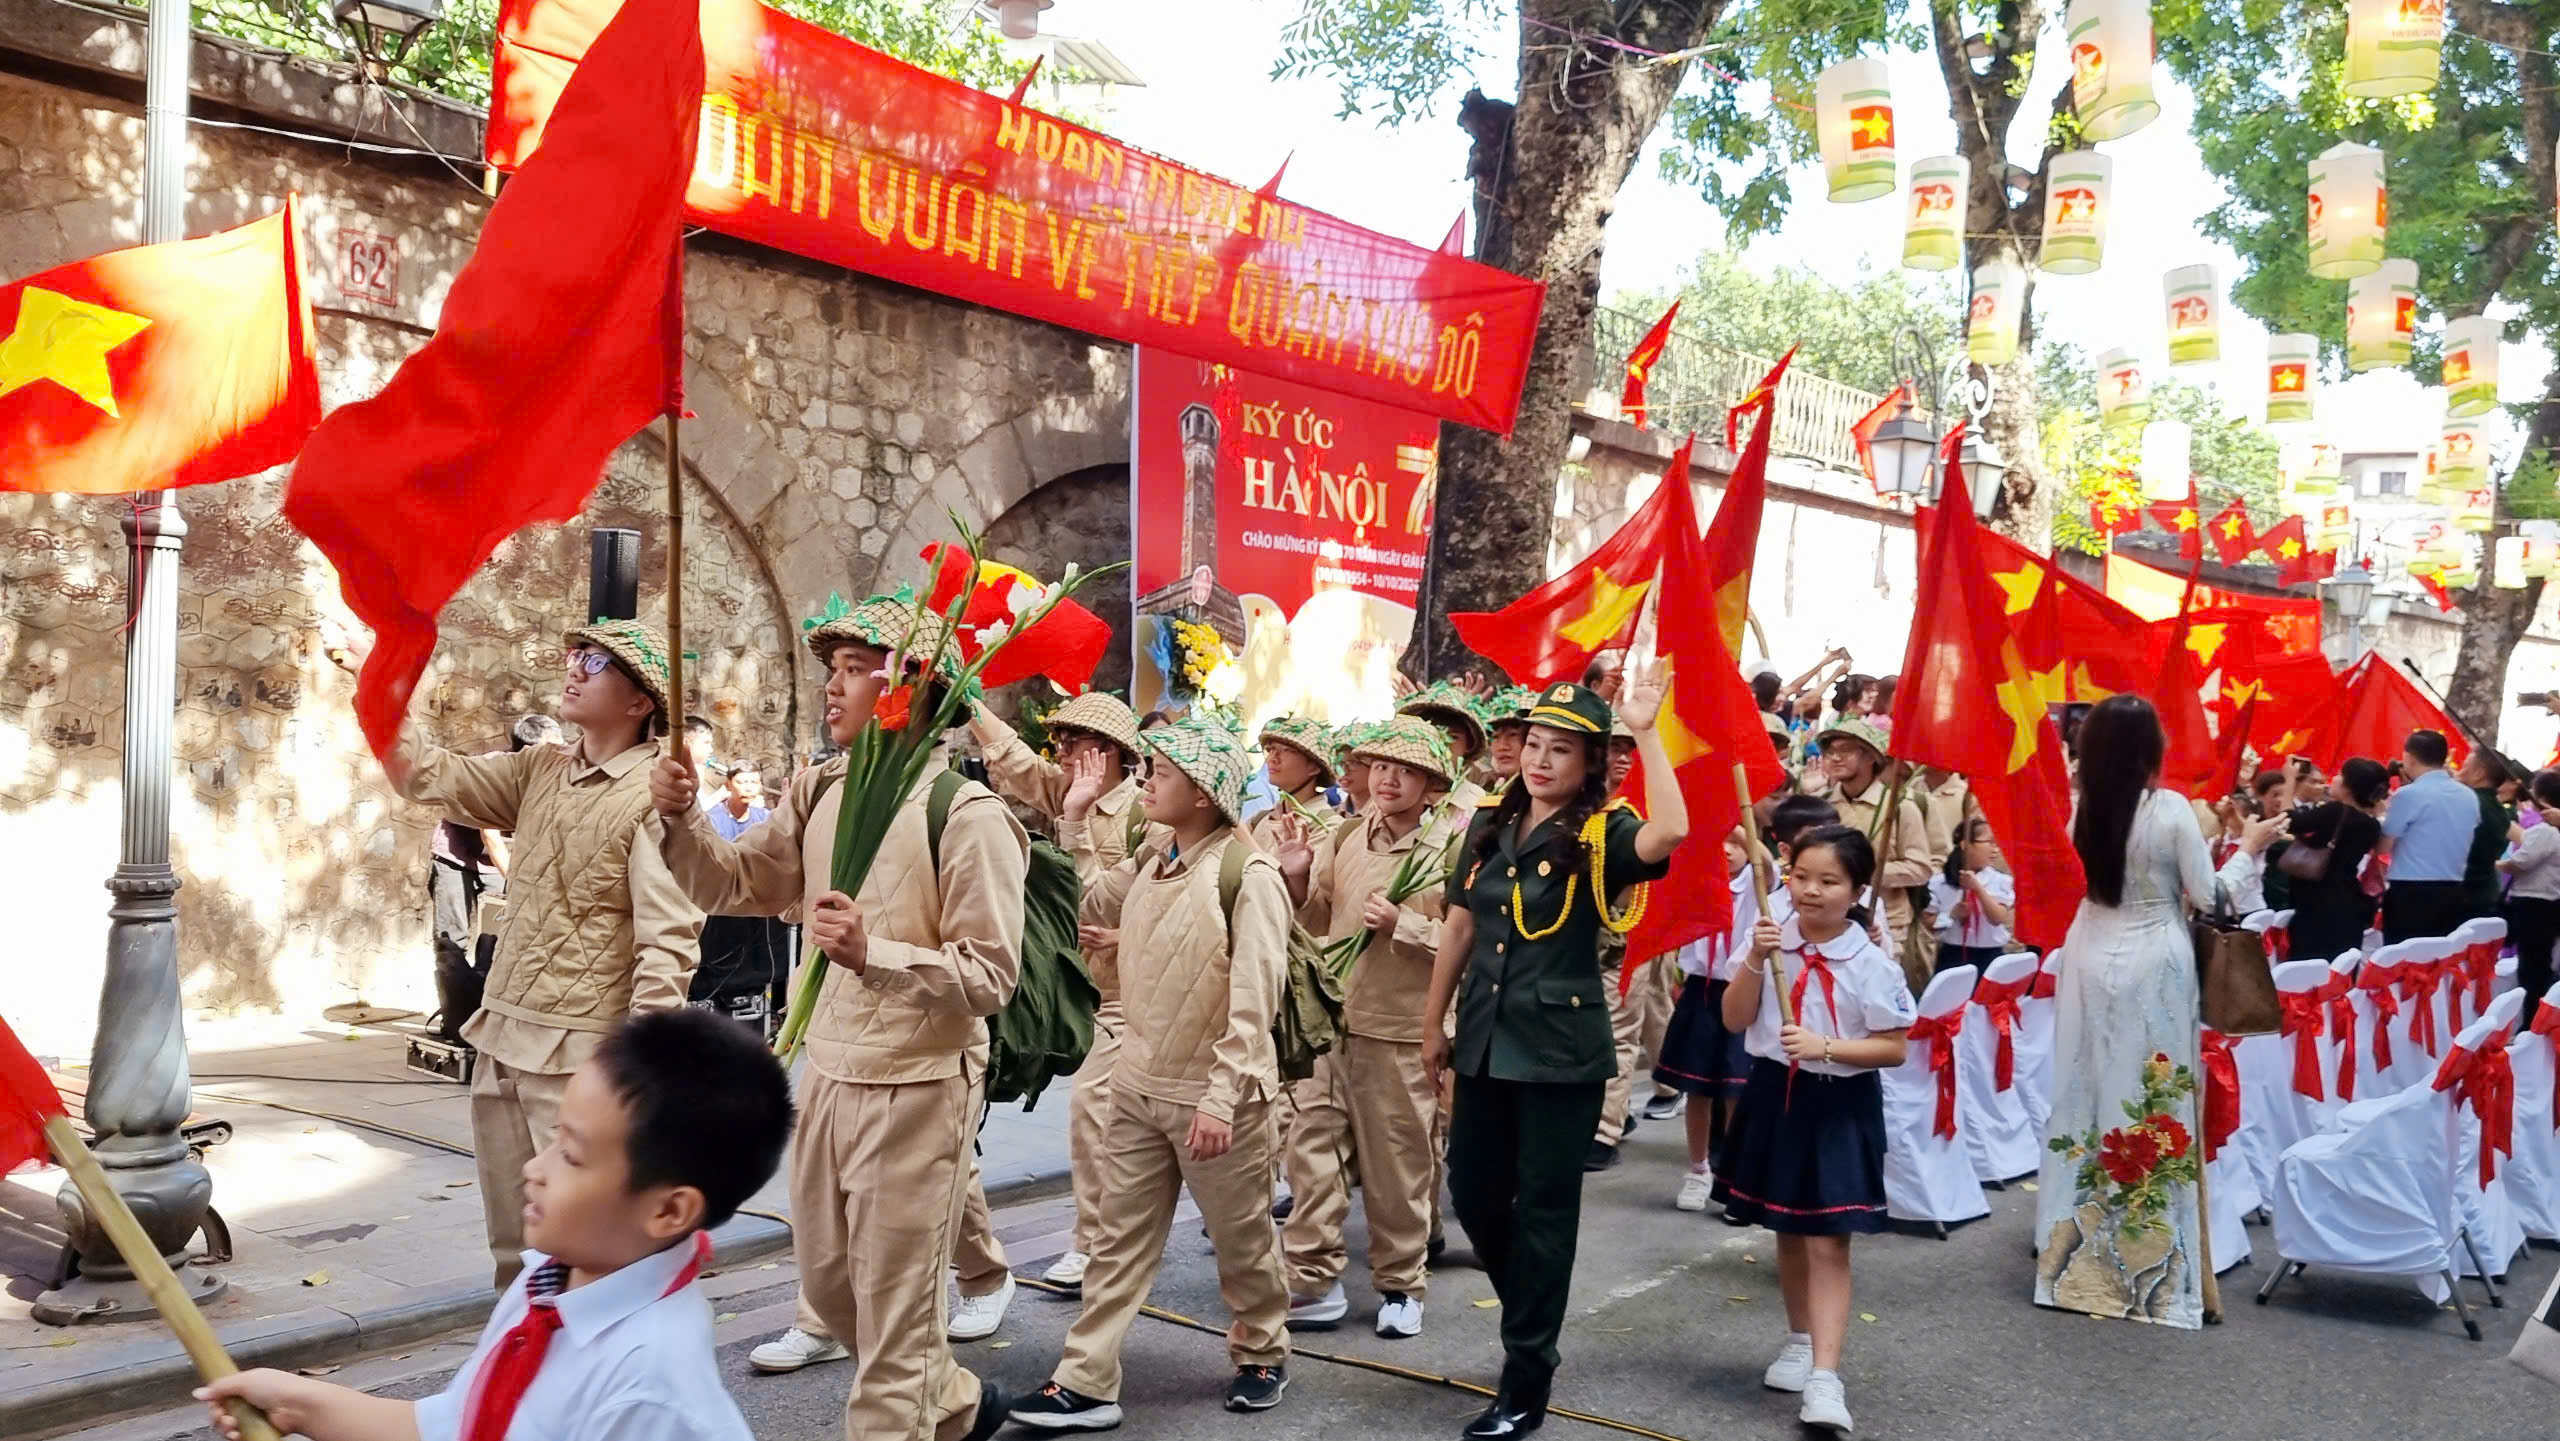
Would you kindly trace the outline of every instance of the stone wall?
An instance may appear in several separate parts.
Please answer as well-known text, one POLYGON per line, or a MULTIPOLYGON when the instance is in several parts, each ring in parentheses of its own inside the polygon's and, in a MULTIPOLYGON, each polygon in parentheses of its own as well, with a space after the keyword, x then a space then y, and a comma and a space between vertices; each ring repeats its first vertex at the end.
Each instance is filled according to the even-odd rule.
MULTIPOLYGON (((724 754, 797 755, 813 740, 815 672, 798 644, 799 623, 836 590, 852 597, 920 575, 919 549, 950 534, 950 515, 1022 545, 1016 560, 1054 576, 1053 558, 1089 564, 1126 553, 1127 357, 1117 346, 772 254, 698 236, 688 258, 687 587, 688 708, 714 719, 724 754), (1071 472, 1081 478, 1052 501, 1035 491, 1071 472)), ((174 844, 186 999, 193 1008, 312 1014, 336 1002, 429 1006, 423 884, 430 815, 391 796, 355 730, 351 679, 324 659, 324 647, 353 629, 328 564, 281 521, 282 472, 184 492, 174 844)), ((117 857, 125 574, 122 498, 0 495, 0 853, 12 858, 13 940, 42 981, 8 988, 8 1014, 40 1052, 85 1053, 102 970, 107 877, 117 857)), ((373 392, 430 331, 489 204, 470 177, 430 160, 388 160, 328 144, 200 125, 189 175, 191 234, 238 224, 302 195, 305 280, 318 313, 324 396, 332 406, 373 392), (392 263, 369 294, 349 261, 371 238, 392 263)), ((576 523, 527 531, 506 543, 443 615, 444 647, 415 708, 423 735, 462 750, 497 747, 514 716, 555 702, 562 630, 584 618, 587 529, 624 525, 642 531, 643 616, 664 618, 664 450, 656 425, 620 450, 576 523)), ((139 239, 140 109, 108 95, 0 73, 0 276, 17 277, 139 239)))

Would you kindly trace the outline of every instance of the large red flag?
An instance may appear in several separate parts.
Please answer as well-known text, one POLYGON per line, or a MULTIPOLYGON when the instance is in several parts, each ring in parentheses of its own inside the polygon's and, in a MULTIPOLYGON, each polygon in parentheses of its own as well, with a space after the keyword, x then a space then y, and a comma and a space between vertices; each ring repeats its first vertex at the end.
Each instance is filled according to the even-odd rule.
POLYGON ((42 1130, 45 1120, 67 1114, 56 1087, 4 1020, 0 1018, 0 1177, 32 1161, 42 1161, 50 1152, 42 1130))
MULTIPOLYGON (((2150 624, 2088 583, 2069 574, 2056 563, 1993 531, 1977 529, 1977 544, 2002 595, 2007 618, 2048 701, 2094 702, 2114 694, 2146 691, 2156 676, 2146 652, 2152 645, 2150 624)), ((1932 510, 1921 511, 1920 544, 1926 547, 1932 510)))
POLYGON ((1872 449, 1873 438, 1884 422, 1909 402, 1909 391, 1906 385, 1898 383, 1876 405, 1853 423, 1850 429, 1854 447, 1862 470, 1873 487, 1879 484, 1872 449))
POLYGON ((321 416, 311 314, 298 271, 297 205, 289 198, 284 212, 210 237, 116 251, 46 271, 0 289, 0 490, 121 493, 231 479, 292 460, 321 416))
MULTIPOLYGON (((993 560, 980 560, 954 639, 966 661, 973 662, 1001 636, 1010 636, 977 680, 989 690, 1037 675, 1047 677, 1071 695, 1085 691, 1110 642, 1109 625, 1073 599, 1063 599, 1036 622, 1014 635, 1013 622, 1037 605, 1044 585, 1029 573, 993 560)), ((934 569, 934 581, 926 605, 943 614, 972 577, 967 550, 938 541, 924 548, 920 556, 934 569)))
POLYGON ((2177 617, 2161 624, 2163 638, 2158 651, 2156 683, 2139 691, 2154 702, 2166 737, 2162 773, 2165 784, 2183 794, 2200 795, 2209 787, 2221 757, 2203 698, 2204 687, 2220 659, 2235 623, 2227 619, 2211 619, 2194 608, 2195 576, 2202 566, 2199 558, 2177 617))
POLYGON ((626 0, 569 81, 536 152, 503 191, 487 217, 476 252, 453 283, 438 330, 378 395, 335 411, 310 438, 287 491, 286 517, 333 560, 349 607, 378 634, 358 682, 357 715, 377 755, 389 754, 436 641, 437 613, 502 540, 530 524, 573 519, 614 449, 650 418, 682 409, 681 215, 705 79, 696 0, 626 0))
POLYGON ((1625 364, 1625 374, 1620 407, 1623 418, 1638 428, 1647 428, 1646 385, 1670 338, 1672 325, 1680 309, 1680 302, 1675 300, 1630 353, 1625 364))
MULTIPOLYGON (((1732 779, 1735 765, 1742 765, 1753 796, 1766 796, 1786 779, 1736 658, 1766 490, 1766 471, 1773 439, 1774 408, 1763 408, 1706 537, 1700 537, 1686 484, 1665 486, 1674 492, 1657 629, 1659 653, 1669 662, 1672 684, 1655 726, 1682 792, 1690 823, 1690 840, 1674 852, 1666 878, 1654 885, 1644 917, 1628 936, 1622 992, 1639 964, 1706 936, 1725 934, 1733 922, 1721 840, 1739 821, 1740 805, 1732 779)), ((1778 370, 1765 383, 1774 388, 1778 370)))
POLYGON ((2431 699, 2377 652, 2369 652, 2340 678, 2340 720, 2334 732, 2323 735, 2324 751, 2313 758, 2332 775, 2345 759, 2360 755, 2388 764, 2400 757, 2410 731, 2430 728, 2446 736, 2450 749, 2449 763, 2458 766, 2467 756, 2470 747, 2464 734, 2431 699))
POLYGON ((2065 827, 2071 799, 2062 745, 2019 641, 2005 625, 2002 593, 1994 581, 1960 468, 1949 463, 1940 504, 1919 556, 1920 587, 1892 719, 1897 757, 1964 775, 2012 868, 2018 899, 2013 932, 2029 945, 2052 946, 2062 941, 2085 888, 2085 877, 2065 827))
POLYGON ((1496 612, 1454 612, 1449 618, 1460 639, 1519 684, 1540 687, 1563 680, 1579 680, 1596 653, 1629 646, 1647 593, 1654 588, 1670 533, 1668 523, 1676 496, 1686 497, 1693 435, 1673 453, 1660 486, 1615 533, 1582 562, 1496 612))

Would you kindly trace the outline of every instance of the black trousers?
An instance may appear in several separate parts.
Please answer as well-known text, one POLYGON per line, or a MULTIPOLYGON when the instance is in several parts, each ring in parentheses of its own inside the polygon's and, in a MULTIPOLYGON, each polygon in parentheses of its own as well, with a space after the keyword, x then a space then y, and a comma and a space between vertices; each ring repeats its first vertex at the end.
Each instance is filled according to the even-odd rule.
POLYGON ((2560 939, 2560 900, 2511 897, 2505 902, 2510 934, 2518 962, 2518 981, 2528 999, 2519 1021, 2529 1024, 2554 977, 2553 948, 2560 939))
POLYGON ((2387 883, 2382 904, 2382 929, 2386 943, 2445 936, 2475 914, 2470 891, 2462 881, 2403 881, 2387 883))
POLYGON ((1548 1399, 1577 1249, 1583 1165, 1605 1099, 1605 1081, 1558 1083, 1515 1082, 1462 1074, 1456 1078, 1448 1153, 1449 1179, 1457 1214, 1502 1303, 1501 1334, 1505 1355, 1501 1393, 1517 1405, 1543 1407, 1548 1399))

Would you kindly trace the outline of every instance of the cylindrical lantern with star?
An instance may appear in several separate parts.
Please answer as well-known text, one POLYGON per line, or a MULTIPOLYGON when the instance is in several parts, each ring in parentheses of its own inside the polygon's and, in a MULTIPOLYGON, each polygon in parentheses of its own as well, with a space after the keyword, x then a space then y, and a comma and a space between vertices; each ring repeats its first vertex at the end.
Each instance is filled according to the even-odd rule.
POLYGON ((2313 389, 2318 348, 2317 336, 2305 333, 2272 334, 2268 339, 2266 418, 2268 424, 2306 422, 2313 420, 2313 389))
POLYGON ((2493 543, 2492 585, 2501 589, 2521 589, 2526 586, 2525 555, 2526 540, 2520 535, 2499 536, 2493 543))
POLYGON ((2385 260, 2375 271, 2350 281, 2348 293, 2348 357, 2350 370, 2358 372, 2402 366, 2409 362, 2416 315, 2417 265, 2405 257, 2385 260))
POLYGON ((1916 160, 1911 167, 1903 264, 1908 268, 1933 271, 1952 269, 1961 262, 1970 178, 1970 164, 1960 155, 1939 155, 1916 160))
POLYGON ((2353 540, 2353 514, 2351 504, 2340 502, 2321 506, 2313 536, 2314 549, 2335 552, 2353 540))
POLYGON ((2073 275, 2092 273, 2101 267, 2107 224, 2112 161, 2096 151, 2082 150, 2057 155, 2049 166, 2040 267, 2051 273, 2073 275))
POLYGON ((2145 501, 2183 500, 2193 495, 2192 426, 2177 420, 2155 420, 2143 427, 2138 470, 2145 501))
POLYGON ((1821 72, 1816 81, 1817 136, 1828 181, 1828 198, 1835 202, 1862 202, 1891 193, 1896 187, 1893 107, 1886 64, 1879 58, 1859 57, 1835 63, 1821 72))
POLYGON ((2317 156, 2311 164, 2308 198, 2309 274, 2322 279, 2350 279, 2373 272, 2385 258, 2388 204, 2384 154, 2380 149, 2343 141, 2317 156))
POLYGON ((2445 325, 2442 370, 2448 416, 2479 416, 2495 408, 2497 401, 2500 350, 2503 334, 2502 322, 2484 315, 2449 320, 2445 325))
POLYGON ((2493 528, 2494 492, 2482 487, 2463 493, 2454 508, 2454 524, 2458 530, 2475 534, 2488 532, 2493 528))
POLYGON ((2123 138, 2151 122, 2161 112, 2152 87, 2152 66, 2155 47, 2149 0, 2072 0, 2066 9, 2065 29, 2073 70, 2073 104, 2085 140, 2095 143, 2123 138))
POLYGON ((2449 416, 2444 420, 2437 451, 2438 467, 2435 479, 2450 500, 2487 485, 2490 467, 2490 443, 2486 418, 2449 416))
POLYGON ((1985 367, 2006 365, 2018 353, 2026 278, 2022 267, 2007 255, 1996 255, 1974 269, 1967 333, 1968 358, 1985 367))
POLYGON ((2175 268, 2167 272, 2164 282, 2170 363, 2174 366, 2208 363, 2220 358, 2220 320, 2222 300, 2214 267, 2206 263, 2175 268))
POLYGON ((2445 14, 2445 0, 2349 0, 2345 64, 2340 88, 2348 95, 2366 100, 2432 91, 2439 78, 2445 14))
POLYGON ((2148 383, 2140 357, 2133 349, 2120 347, 2102 352, 2096 358, 2097 395, 2102 425, 2109 430, 2136 430, 2149 419, 2150 411, 2148 383))

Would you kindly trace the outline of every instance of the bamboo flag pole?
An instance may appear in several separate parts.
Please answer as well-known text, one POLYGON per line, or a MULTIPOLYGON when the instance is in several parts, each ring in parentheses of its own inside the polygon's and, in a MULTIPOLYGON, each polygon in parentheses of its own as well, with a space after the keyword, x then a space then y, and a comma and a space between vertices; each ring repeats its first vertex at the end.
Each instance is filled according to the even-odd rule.
POLYGON ((691 768, 691 758, 684 752, 683 723, 685 706, 683 617, 684 541, 685 514, 681 489, 680 404, 666 412, 666 473, 668 529, 667 564, 667 616, 669 709, 675 713, 666 717, 677 755, 691 768))
MULTIPOLYGON (((182 1346, 201 1377, 208 1382, 239 1372, 207 1320, 112 1184, 66 1114, 47 1116, 42 1129, 57 1159, 62 1163, 83 1199, 182 1346)), ((226 1404, 246 1441, 282 1441, 277 1430, 257 1408, 235 1398, 226 1404)))
MULTIPOLYGON (((1759 904, 1765 907, 1767 896, 1775 890, 1771 861, 1762 842, 1745 765, 1738 763, 1732 767, 1743 832, 1758 887, 1759 904)), ((1796 1023, 1782 956, 1773 952, 1770 960, 1782 1022, 1790 1027, 1796 1023)))

